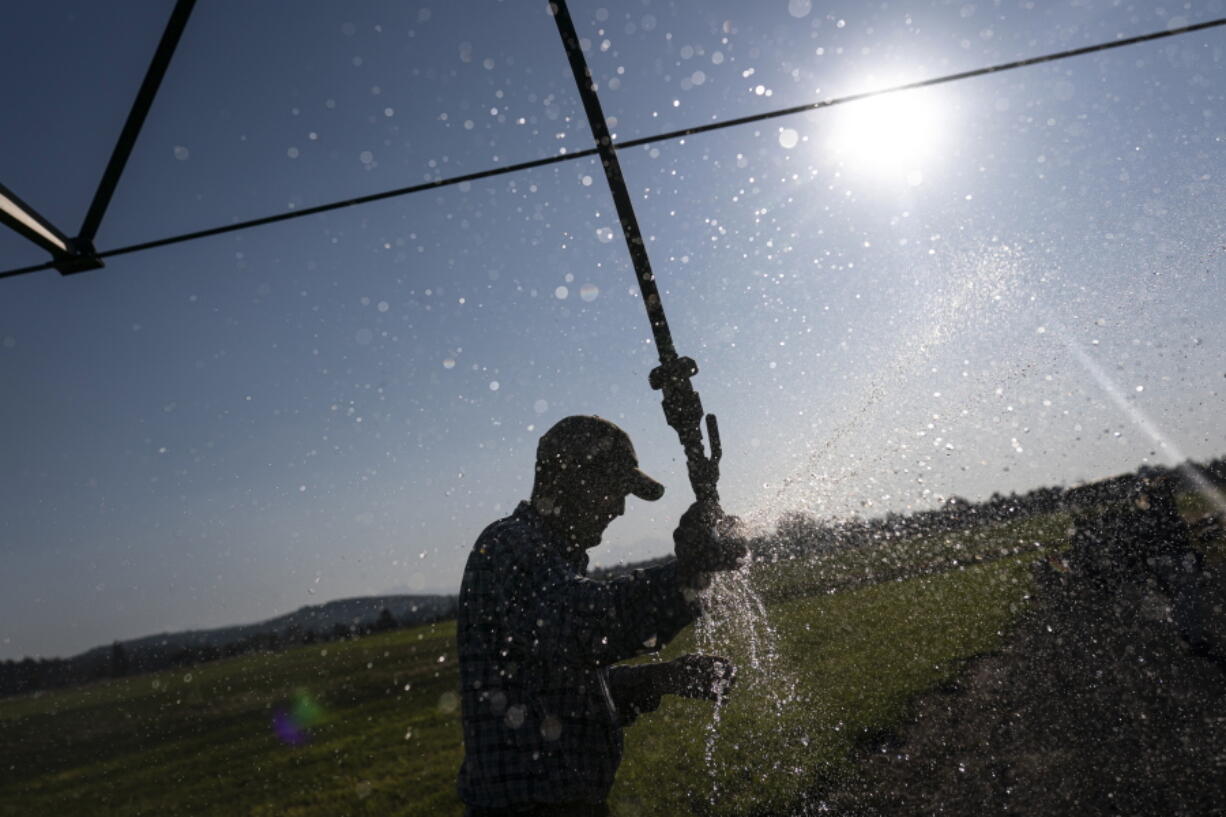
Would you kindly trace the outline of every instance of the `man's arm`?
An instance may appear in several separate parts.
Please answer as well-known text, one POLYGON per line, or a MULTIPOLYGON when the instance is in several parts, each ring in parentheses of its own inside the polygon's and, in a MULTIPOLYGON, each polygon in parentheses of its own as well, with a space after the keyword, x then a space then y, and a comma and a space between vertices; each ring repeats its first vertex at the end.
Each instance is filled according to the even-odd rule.
POLYGON ((508 599, 509 630, 528 653, 561 663, 605 666, 660 648, 696 617, 699 607, 682 593, 674 561, 606 581, 597 581, 578 575, 560 559, 545 559, 535 565, 531 575, 516 583, 515 597, 508 599))
POLYGON ((730 691, 735 681, 735 667, 727 660, 717 656, 689 654, 669 662, 611 667, 608 676, 610 690, 623 725, 629 725, 641 714, 654 711, 658 708, 663 694, 717 701, 730 691))
POLYGON ((640 714, 653 712, 659 707, 664 691, 666 670, 664 664, 645 664, 630 666, 614 666, 609 669, 608 680, 611 696, 623 727, 633 723, 640 714))
POLYGON ((700 580, 711 573, 736 568, 747 553, 743 538, 732 534, 733 517, 726 517, 718 508, 696 503, 683 516, 674 536, 678 559, 608 581, 595 581, 582 576, 562 556, 537 549, 523 550, 511 573, 517 573, 506 606, 509 628, 520 649, 539 658, 571 664, 604 666, 661 648, 701 612, 695 591, 701 587, 700 580))

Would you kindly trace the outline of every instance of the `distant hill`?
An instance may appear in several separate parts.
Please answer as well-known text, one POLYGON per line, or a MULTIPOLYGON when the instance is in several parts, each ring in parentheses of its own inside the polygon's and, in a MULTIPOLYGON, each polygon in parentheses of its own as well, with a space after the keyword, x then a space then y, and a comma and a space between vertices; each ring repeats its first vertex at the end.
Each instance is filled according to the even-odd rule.
POLYGON ((298 644, 330 641, 455 617, 457 597, 442 595, 387 595, 337 600, 307 607, 260 622, 207 629, 157 634, 99 646, 69 658, 7 660, 0 663, 0 697, 77 685, 115 676, 153 672, 177 666, 186 666, 257 651, 274 651, 298 644))
MULTIPOLYGON (((172 633, 162 633, 119 642, 123 648, 136 655, 149 650, 170 651, 207 647, 220 648, 258 636, 284 636, 287 632, 303 634, 313 631, 321 635, 330 633, 336 625, 359 629, 374 623, 384 609, 388 610, 402 627, 437 619, 453 611, 456 597, 444 595, 387 595, 343 599, 303 607, 293 612, 255 623, 172 633)), ((93 648, 74 658, 87 660, 111 655, 113 644, 93 648)))

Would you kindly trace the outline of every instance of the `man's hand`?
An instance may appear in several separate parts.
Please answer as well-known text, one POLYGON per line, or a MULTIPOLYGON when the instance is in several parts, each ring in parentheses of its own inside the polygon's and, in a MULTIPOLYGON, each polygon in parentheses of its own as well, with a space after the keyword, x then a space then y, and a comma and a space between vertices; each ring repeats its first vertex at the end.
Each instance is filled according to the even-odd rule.
POLYGON ((717 656, 694 654, 687 654, 668 663, 670 679, 668 692, 684 697, 717 701, 726 696, 731 690, 735 682, 736 672, 735 666, 728 660, 717 656))
POLYGON ((680 576, 683 584, 688 587, 702 589, 709 583, 709 573, 732 570, 738 568, 748 552, 740 521, 737 517, 724 514, 718 505, 695 501, 683 515, 673 535, 680 576))

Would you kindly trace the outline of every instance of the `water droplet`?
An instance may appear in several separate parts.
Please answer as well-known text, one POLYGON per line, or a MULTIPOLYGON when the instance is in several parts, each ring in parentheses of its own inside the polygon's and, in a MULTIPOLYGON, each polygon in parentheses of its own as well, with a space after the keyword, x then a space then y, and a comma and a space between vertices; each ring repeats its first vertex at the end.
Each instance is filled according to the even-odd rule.
POLYGON ((544 718, 541 723, 540 729, 542 737, 547 741, 557 741, 561 736, 563 729, 561 720, 555 716, 549 715, 544 718))

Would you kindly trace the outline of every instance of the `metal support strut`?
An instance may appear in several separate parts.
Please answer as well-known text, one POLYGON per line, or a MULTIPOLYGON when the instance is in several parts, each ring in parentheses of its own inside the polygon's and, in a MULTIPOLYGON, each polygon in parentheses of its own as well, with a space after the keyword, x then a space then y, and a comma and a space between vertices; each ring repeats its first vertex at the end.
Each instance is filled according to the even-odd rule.
POLYGON ((649 382, 653 389, 661 391, 666 422, 675 430, 685 451, 689 477, 696 499, 714 504, 719 502, 717 486, 722 451, 715 415, 704 413, 699 394, 690 381, 698 372, 698 365, 690 358, 677 355, 630 196, 582 48, 564 0, 554 0, 549 5, 563 42, 612 195, 634 268, 658 352, 660 365, 650 373, 649 382), (709 456, 704 445, 702 426, 704 415, 710 446, 709 456))

